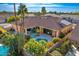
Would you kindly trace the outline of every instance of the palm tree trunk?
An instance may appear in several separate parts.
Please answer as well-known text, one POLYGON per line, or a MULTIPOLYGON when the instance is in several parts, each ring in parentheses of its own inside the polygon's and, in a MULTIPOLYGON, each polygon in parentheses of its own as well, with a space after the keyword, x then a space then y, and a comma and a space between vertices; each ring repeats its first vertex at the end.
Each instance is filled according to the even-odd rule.
MULTIPOLYGON (((24 22, 23 10, 21 8, 21 20, 22 18, 21 23, 21 31, 24 32, 23 30, 24 30, 23 26, 24 22)), ((23 3, 20 3, 20 7, 21 5, 23 3)))
POLYGON ((24 12, 23 14, 23 34, 24 32, 24 12))
POLYGON ((14 2, 14 13, 15 19, 16 29, 18 32, 18 29, 16 17, 16 7, 14 2))

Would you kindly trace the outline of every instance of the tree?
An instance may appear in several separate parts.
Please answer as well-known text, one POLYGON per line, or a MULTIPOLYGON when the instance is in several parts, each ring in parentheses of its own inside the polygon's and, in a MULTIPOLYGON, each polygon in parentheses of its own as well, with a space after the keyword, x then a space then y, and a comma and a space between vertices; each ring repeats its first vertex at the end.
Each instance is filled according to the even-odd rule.
POLYGON ((43 45, 47 43, 44 41, 40 41, 40 43, 34 39, 30 39, 24 46, 24 47, 26 50, 26 52, 32 54, 30 55, 40 56, 44 55, 46 53, 47 49, 47 48, 43 45), (44 43, 43 44, 43 42, 44 42, 44 43))
POLYGON ((52 13, 54 12, 50 11, 47 13, 54 14, 52 13))
POLYGON ((28 14, 28 11, 26 7, 27 6, 21 3, 20 4, 20 5, 18 9, 18 15, 21 15, 23 17, 27 12, 28 14))
POLYGON ((1 12, 4 13, 4 14, 8 12, 4 10, 1 12))
POLYGON ((8 23, 10 23, 14 21, 16 22, 21 19, 20 18, 19 16, 16 16, 16 20, 15 21, 15 16, 10 16, 7 20, 8 23))
POLYGON ((21 22, 23 23, 21 24, 23 28, 23 32, 24 30, 24 20, 25 14, 29 13, 28 12, 26 7, 27 6, 21 3, 20 4, 20 5, 18 9, 18 15, 21 15, 22 20, 23 19, 21 22))
POLYGON ((40 12, 36 12, 35 14, 34 12, 34 15, 39 16, 42 14, 40 12))
POLYGON ((18 42, 17 44, 17 39, 15 39, 15 35, 14 35, 10 33, 4 33, 3 35, 5 36, 1 37, 2 41, 2 43, 10 48, 9 51, 11 52, 8 54, 13 55, 18 55, 17 52, 18 50, 17 49, 18 45, 17 47, 18 42))
POLYGON ((46 8, 44 7, 43 6, 41 12, 43 15, 46 14, 46 8))
POLYGON ((1 40, 2 38, 2 43, 10 48, 9 51, 11 52, 8 54, 15 56, 23 55, 22 54, 22 49, 24 45, 24 41, 22 37, 23 37, 23 35, 19 33, 20 34, 13 34, 9 32, 5 32, 7 33, 2 34, 1 40))
POLYGON ((57 14, 57 12, 55 11, 52 13, 57 14))

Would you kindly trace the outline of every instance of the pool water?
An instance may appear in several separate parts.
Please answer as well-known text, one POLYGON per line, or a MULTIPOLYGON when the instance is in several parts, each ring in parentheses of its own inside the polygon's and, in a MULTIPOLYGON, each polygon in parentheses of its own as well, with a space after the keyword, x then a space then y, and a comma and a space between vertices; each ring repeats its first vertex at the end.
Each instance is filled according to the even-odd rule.
POLYGON ((31 37, 37 40, 37 42, 40 38, 40 40, 43 39, 47 41, 48 42, 52 41, 52 37, 50 35, 42 34, 38 35, 33 33, 32 35, 31 33, 31 37))
POLYGON ((1 47, 0 45, 0 56, 7 56, 9 51, 9 48, 6 46, 2 45, 1 47))

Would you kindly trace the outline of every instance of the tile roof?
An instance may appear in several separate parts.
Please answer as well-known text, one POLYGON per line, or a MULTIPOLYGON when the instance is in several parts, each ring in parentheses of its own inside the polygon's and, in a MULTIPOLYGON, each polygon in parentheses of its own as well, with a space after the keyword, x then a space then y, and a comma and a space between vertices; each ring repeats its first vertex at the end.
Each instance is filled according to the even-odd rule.
POLYGON ((58 21, 60 21, 60 18, 58 17, 46 16, 35 16, 31 17, 26 17, 24 21, 24 26, 28 28, 31 27, 35 26, 39 26, 51 29, 57 30, 61 29, 60 24, 59 26, 58 21))
POLYGON ((70 39, 75 41, 79 41, 79 25, 77 24, 76 28, 72 31, 72 35, 71 35, 70 39))

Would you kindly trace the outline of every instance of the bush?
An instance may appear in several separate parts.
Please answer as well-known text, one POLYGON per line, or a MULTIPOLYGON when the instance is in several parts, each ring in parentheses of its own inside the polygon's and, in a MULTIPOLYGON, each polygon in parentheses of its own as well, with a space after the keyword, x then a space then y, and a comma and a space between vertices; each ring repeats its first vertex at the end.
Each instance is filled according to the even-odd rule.
POLYGON ((49 48, 55 43, 52 42, 47 42, 47 47, 49 48))
POLYGON ((61 33, 59 36, 59 38, 62 38, 66 35, 62 33, 61 33))
POLYGON ((62 54, 58 51, 56 50, 52 52, 49 54, 52 56, 62 56, 62 54))
POLYGON ((46 46, 46 43, 48 43, 44 40, 39 40, 39 43, 44 46, 46 46))
POLYGON ((27 42, 24 46, 24 47, 26 50, 26 52, 30 53, 30 54, 38 56, 43 55, 45 54, 46 50, 45 45, 44 47, 43 42, 46 43, 44 41, 40 41, 40 43, 36 41, 34 40, 36 39, 29 39, 31 40, 27 42))
MULTIPOLYGON (((10 16, 7 20, 8 23, 15 21, 15 16, 10 16)), ((16 16, 16 20, 20 20, 20 17, 18 16, 16 16)))
POLYGON ((7 32, 4 28, 0 27, 0 33, 4 33, 7 32))
POLYGON ((58 38, 53 38, 52 41, 54 43, 56 43, 62 39, 58 38))
POLYGON ((69 40, 67 40, 63 42, 59 48, 56 48, 56 50, 60 52, 64 55, 67 53, 70 47, 69 40))
POLYGON ((2 34, 2 31, 0 31, 0 34, 2 34))

